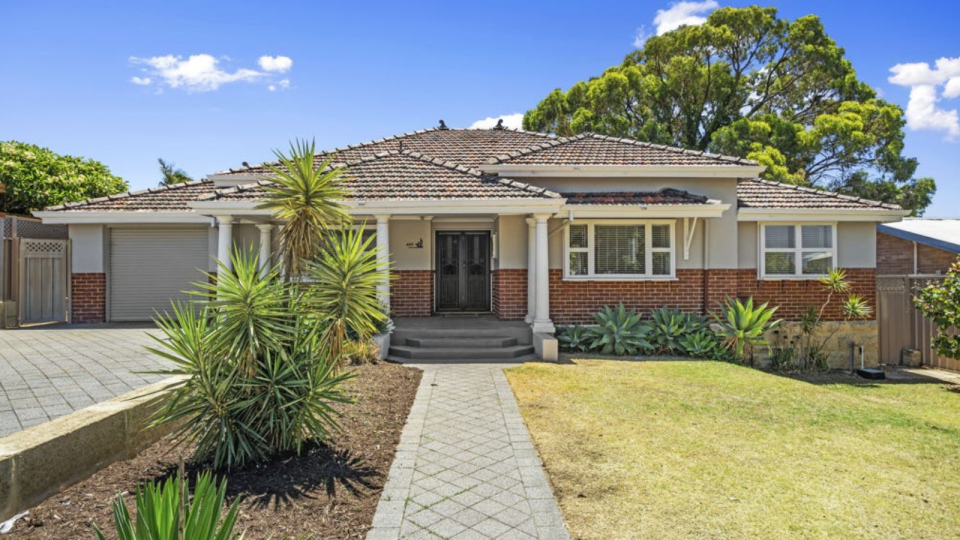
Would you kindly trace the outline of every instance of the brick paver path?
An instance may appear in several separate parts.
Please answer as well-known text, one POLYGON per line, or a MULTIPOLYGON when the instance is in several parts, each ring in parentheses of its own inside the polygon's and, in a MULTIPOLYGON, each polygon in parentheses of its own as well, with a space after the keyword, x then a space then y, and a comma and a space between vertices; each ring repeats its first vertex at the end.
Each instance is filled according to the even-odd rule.
POLYGON ((559 509, 503 371, 503 365, 466 364, 418 366, 424 369, 424 375, 406 425, 367 540, 398 539, 569 539, 559 509))
POLYGON ((147 335, 147 329, 142 327, 103 325, 78 325, 74 326, 52 326, 0 331, 0 438, 111 398, 164 378, 159 375, 148 375, 135 372, 169 367, 169 363, 146 351, 143 345, 155 343, 147 335))

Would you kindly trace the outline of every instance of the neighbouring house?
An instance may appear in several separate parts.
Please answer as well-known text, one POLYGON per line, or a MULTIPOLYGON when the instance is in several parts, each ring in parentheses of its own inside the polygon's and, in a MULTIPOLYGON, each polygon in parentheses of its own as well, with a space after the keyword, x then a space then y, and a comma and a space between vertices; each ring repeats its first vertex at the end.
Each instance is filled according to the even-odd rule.
POLYGON ((960 254, 960 218, 943 219, 907 218, 901 222, 878 224, 877 241, 877 254, 879 274, 903 275, 914 274, 945 274, 952 264, 957 261, 960 254))
MULTIPOLYGON (((816 279, 835 267, 846 269, 856 291, 872 303, 875 299, 876 223, 898 221, 908 213, 896 206, 758 179, 764 168, 754 161, 592 134, 565 138, 508 129, 447 129, 442 126, 319 153, 317 162, 331 156, 349 169, 350 209, 358 224, 370 229, 392 262, 395 280, 382 288, 396 318, 423 318, 442 313, 490 312, 502 321, 526 321, 537 336, 552 333, 558 325, 591 322, 591 315, 603 305, 620 303, 644 310, 668 305, 701 313, 712 309, 726 297, 751 297, 780 306, 779 316, 791 321, 825 298, 816 279)), ((190 283, 203 279, 196 269, 213 271, 235 245, 251 246, 269 264, 278 226, 269 211, 258 208, 268 176, 264 166, 247 166, 210 175, 204 180, 52 207, 36 214, 49 223, 68 224, 72 246, 72 310, 74 322, 142 321, 165 309, 190 283)), ((876 348, 876 322, 869 321, 837 336, 876 348)), ((827 320, 840 320, 839 299, 827 311, 827 320)), ((850 355, 848 345, 837 345, 839 362, 850 355)))

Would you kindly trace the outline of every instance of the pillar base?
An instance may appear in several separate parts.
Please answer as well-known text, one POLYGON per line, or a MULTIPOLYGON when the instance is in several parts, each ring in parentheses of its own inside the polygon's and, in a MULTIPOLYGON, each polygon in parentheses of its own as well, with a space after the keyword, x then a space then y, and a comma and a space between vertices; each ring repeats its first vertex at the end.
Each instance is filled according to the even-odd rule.
POLYGON ((555 327, 551 320, 547 319, 548 320, 535 320, 532 324, 532 331, 535 333, 554 334, 556 331, 555 327))
POLYGON ((528 324, 532 324, 534 319, 535 318, 531 315, 526 315, 524 318, 524 322, 528 324))

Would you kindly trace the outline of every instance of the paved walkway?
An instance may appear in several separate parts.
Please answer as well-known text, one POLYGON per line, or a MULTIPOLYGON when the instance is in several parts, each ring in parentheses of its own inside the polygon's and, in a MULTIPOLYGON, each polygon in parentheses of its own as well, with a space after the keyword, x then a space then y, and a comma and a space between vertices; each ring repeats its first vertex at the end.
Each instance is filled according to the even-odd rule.
POLYGON ((423 365, 424 375, 406 425, 367 540, 400 539, 569 539, 559 509, 503 371, 504 365, 468 364, 464 365, 423 365))
POLYGON ((111 398, 164 378, 136 372, 160 369, 170 364, 144 349, 144 345, 155 343, 147 335, 147 328, 125 325, 61 325, 9 330, 0 330, 0 438, 111 398))

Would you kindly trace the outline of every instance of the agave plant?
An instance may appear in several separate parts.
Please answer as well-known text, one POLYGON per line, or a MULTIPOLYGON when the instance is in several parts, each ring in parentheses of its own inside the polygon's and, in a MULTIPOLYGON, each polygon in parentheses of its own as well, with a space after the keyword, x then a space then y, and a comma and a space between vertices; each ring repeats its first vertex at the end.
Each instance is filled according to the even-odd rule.
POLYGON ((587 351, 590 345, 593 340, 593 336, 587 328, 577 325, 567 327, 560 333, 557 338, 563 348, 574 351, 587 351))
POLYGON ((689 356, 698 358, 713 359, 717 357, 718 351, 721 347, 720 341, 715 333, 708 329, 701 329, 699 331, 685 334, 678 339, 678 350, 689 356))
MULTIPOLYGON (((183 478, 183 472, 161 484, 152 481, 136 490, 136 519, 132 518, 122 495, 118 494, 113 506, 116 534, 119 540, 239 540, 243 535, 234 532, 239 511, 239 499, 232 504, 225 515, 221 517, 226 491, 226 481, 219 483, 208 473, 199 474, 192 498, 189 494, 189 481, 183 478)), ((106 540, 106 536, 98 526, 93 525, 98 540, 106 540)))
POLYGON ((647 339, 651 327, 641 323, 642 315, 632 310, 627 310, 621 302, 615 309, 607 305, 594 315, 597 326, 590 329, 593 339, 589 347, 604 354, 634 355, 651 350, 653 346, 647 339))
POLYGON ((732 352, 738 361, 742 361, 748 351, 752 351, 754 347, 766 344, 765 332, 779 326, 780 320, 771 321, 772 317, 776 311, 777 307, 767 308, 768 304, 764 303, 755 307, 751 296, 744 304, 738 299, 727 299, 722 311, 722 315, 713 314, 720 327, 720 334, 724 337, 723 346, 732 352))
POLYGON ((665 307, 651 311, 652 326, 651 341, 660 352, 670 352, 681 351, 680 339, 686 335, 698 332, 707 326, 708 322, 706 318, 693 313, 688 313, 665 307))
POLYGON ((315 165, 316 143, 297 140, 290 143, 289 154, 284 154, 278 150, 274 151, 279 163, 265 166, 272 174, 271 183, 265 187, 264 202, 257 207, 273 210, 277 218, 285 222, 279 233, 279 250, 284 267, 290 276, 297 278, 301 276, 306 261, 313 260, 318 254, 321 246, 318 240, 323 232, 339 228, 348 221, 348 215, 342 202, 347 198, 347 191, 344 185, 346 169, 333 166, 333 156, 319 165, 315 165))

